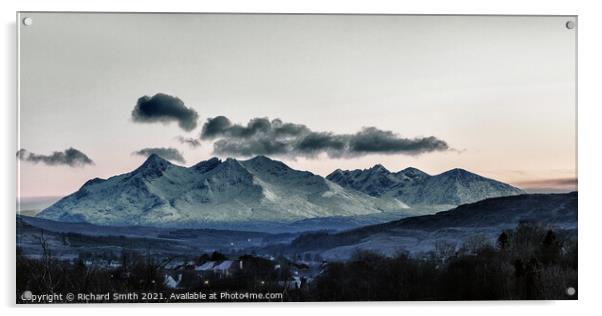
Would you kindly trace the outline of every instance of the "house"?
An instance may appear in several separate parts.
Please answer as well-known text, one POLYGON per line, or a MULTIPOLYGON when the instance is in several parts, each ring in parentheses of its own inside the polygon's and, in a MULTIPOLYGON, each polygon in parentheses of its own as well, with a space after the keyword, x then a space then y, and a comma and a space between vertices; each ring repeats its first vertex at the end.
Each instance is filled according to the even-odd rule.
POLYGON ((238 271, 242 270, 242 262, 238 260, 225 260, 218 264, 217 264, 213 267, 213 271, 219 275, 223 277, 225 277, 229 276, 238 271))
POLYGON ((290 279, 289 284, 289 288, 293 289, 297 289, 301 288, 302 281, 301 277, 297 276, 294 276, 290 279))
POLYGON ((195 267, 195 270, 201 273, 206 272, 211 272, 213 268, 216 264, 218 262, 214 261, 208 261, 204 263, 195 267))
POLYGON ((238 271, 242 270, 243 266, 241 260, 224 260, 222 261, 208 261, 200 265, 196 266, 194 270, 198 272, 201 276, 206 276, 210 274, 215 274, 221 277, 226 277, 230 276, 238 271))
POLYGON ((186 266, 186 262, 182 260, 174 260, 170 261, 164 265, 164 268, 168 270, 175 270, 184 269, 186 266))
POLYGON ((182 274, 179 274, 174 278, 172 275, 166 274, 164 278, 164 284, 166 287, 174 289, 177 288, 182 280, 182 274))

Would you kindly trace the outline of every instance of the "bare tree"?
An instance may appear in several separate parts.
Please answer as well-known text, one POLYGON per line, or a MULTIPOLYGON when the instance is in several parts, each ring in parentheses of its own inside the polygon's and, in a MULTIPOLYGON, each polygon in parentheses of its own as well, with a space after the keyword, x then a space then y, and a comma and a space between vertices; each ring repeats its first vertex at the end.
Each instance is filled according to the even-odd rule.
POLYGON ((448 259, 456 254, 456 243, 446 240, 437 240, 434 245, 437 258, 444 262, 448 260, 448 259))

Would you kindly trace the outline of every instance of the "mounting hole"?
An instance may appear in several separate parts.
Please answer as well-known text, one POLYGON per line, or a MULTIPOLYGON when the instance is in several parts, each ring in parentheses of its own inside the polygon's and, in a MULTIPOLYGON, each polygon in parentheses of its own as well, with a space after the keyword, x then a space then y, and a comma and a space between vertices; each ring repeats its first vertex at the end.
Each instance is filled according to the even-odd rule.
POLYGON ((31 300, 33 295, 31 291, 24 291, 21 296, 21 299, 24 300, 31 300))
POLYGON ((567 29, 574 29, 575 27, 575 22, 571 21, 567 21, 565 25, 567 29))
POLYGON ((573 287, 568 287, 566 290, 567 295, 571 296, 575 295, 576 291, 577 290, 573 287))
POLYGON ((33 24, 33 19, 30 17, 25 17, 23 20, 23 24, 27 26, 29 26, 33 24))

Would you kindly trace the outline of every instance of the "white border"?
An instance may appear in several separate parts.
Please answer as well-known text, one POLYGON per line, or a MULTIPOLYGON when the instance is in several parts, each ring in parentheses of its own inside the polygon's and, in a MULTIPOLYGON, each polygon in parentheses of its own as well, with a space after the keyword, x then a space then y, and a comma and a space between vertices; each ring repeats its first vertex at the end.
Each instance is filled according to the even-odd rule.
POLYGON ((313 314, 323 309, 325 313, 350 314, 364 314, 369 313, 437 315, 459 314, 466 315, 519 315, 537 313, 544 315, 592 314, 599 311, 597 302, 600 284, 601 242, 598 232, 602 219, 598 196, 602 159, 599 136, 602 132, 599 121, 602 116, 601 87, 600 79, 602 54, 600 36, 602 29, 602 13, 596 1, 533 1, 521 0, 491 1, 414 1, 405 3, 401 1, 329 1, 325 0, 285 1, 259 1, 229 0, 197 2, 180 0, 158 1, 151 0, 143 1, 105 0, 101 1, 49 0, 18 1, 4 0, 1 4, 3 47, 1 51, 4 71, 0 85, 4 99, 1 128, 3 128, 1 164, 3 179, 0 194, 3 204, 3 249, 0 299, 2 304, 3 314, 49 314, 71 315, 112 313, 116 307, 122 312, 136 307, 154 315, 168 313, 168 309, 175 308, 177 313, 211 313, 297 315, 313 314), (16 187, 16 100, 16 34, 15 11, 134 11, 157 12, 242 12, 329 13, 478 14, 530 14, 579 15, 579 138, 579 227, 580 231, 579 284, 579 301, 537 302, 412 302, 390 303, 347 303, 231 304, 209 305, 186 304, 95 306, 66 307, 62 306, 23 308, 14 306, 14 259, 15 239, 14 214, 16 187))

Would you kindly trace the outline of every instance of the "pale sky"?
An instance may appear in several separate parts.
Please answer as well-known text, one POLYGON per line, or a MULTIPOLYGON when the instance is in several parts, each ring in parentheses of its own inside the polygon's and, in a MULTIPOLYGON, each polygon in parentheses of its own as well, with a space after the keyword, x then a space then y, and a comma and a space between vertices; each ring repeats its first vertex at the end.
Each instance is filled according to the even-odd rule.
POLYGON ((453 150, 417 155, 369 155, 353 158, 306 158, 274 157, 297 169, 308 170, 324 176, 336 169, 362 169, 380 163, 393 172, 412 166, 434 175, 457 167, 534 191, 574 191, 576 174, 575 32, 564 25, 575 17, 305 15, 97 14, 22 13, 20 18, 31 17, 33 22, 29 27, 20 23, 20 147, 43 156, 72 147, 84 152, 95 164, 82 167, 54 166, 24 161, 20 163, 20 196, 61 196, 74 192, 91 177, 105 178, 137 168, 146 158, 131 153, 146 147, 174 147, 181 152, 189 166, 213 156, 211 140, 194 149, 175 140, 175 136, 198 137, 204 121, 222 114, 235 123, 246 124, 251 118, 266 117, 305 125, 315 131, 352 134, 364 127, 376 127, 408 138, 434 136, 446 142, 453 150), (199 114, 198 128, 187 132, 174 123, 133 123, 130 115, 139 97, 158 93, 174 95, 199 114))

